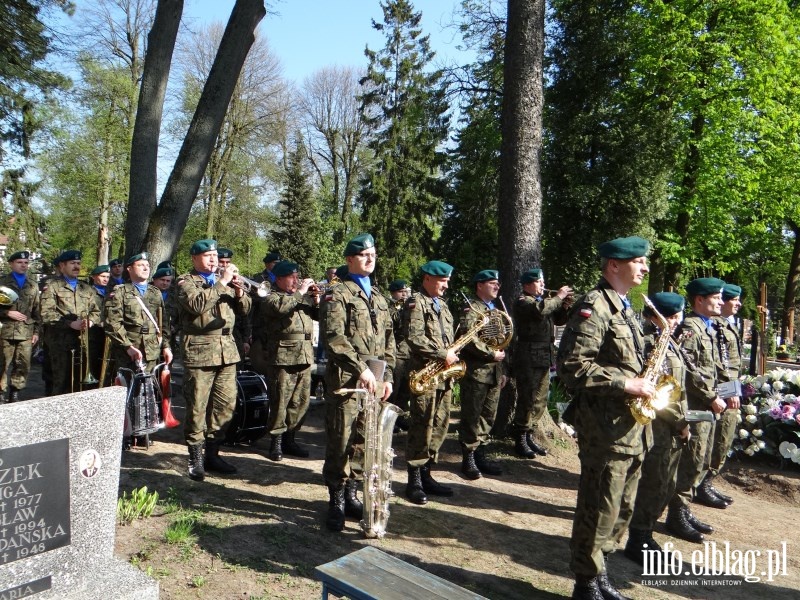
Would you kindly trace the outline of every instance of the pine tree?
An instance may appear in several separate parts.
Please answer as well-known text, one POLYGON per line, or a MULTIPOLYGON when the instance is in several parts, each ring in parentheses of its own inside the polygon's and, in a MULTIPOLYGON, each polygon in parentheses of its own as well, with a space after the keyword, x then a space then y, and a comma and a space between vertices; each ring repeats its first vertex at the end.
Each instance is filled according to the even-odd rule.
POLYGON ((409 277, 421 263, 430 258, 440 226, 446 189, 441 173, 446 156, 440 147, 447 138, 449 122, 442 71, 426 71, 434 57, 427 36, 422 36, 420 25, 421 16, 408 0, 388 0, 381 3, 384 23, 373 22, 373 27, 386 35, 386 46, 379 51, 365 50, 369 63, 367 75, 360 81, 365 90, 361 98, 366 121, 373 129, 374 135, 369 145, 374 155, 374 162, 366 177, 360 193, 366 227, 375 236, 380 256, 376 278, 380 283, 398 277, 409 277))

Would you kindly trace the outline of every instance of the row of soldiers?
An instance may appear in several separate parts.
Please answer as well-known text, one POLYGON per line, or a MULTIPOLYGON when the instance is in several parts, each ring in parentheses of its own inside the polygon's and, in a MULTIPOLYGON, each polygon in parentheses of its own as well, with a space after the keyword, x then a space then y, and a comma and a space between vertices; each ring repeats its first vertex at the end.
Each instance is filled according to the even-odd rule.
POLYGON ((737 385, 741 360, 741 340, 730 320, 740 308, 741 287, 713 278, 697 278, 686 286, 690 311, 684 320, 685 299, 672 291, 654 294, 646 311, 645 332, 633 317, 628 293, 646 277, 649 242, 636 236, 612 240, 599 246, 602 276, 597 287, 582 297, 571 310, 556 356, 557 372, 573 399, 563 418, 574 424, 578 437, 581 474, 571 540, 571 568, 575 576, 574 599, 625 598, 611 582, 606 569, 606 557, 628 535, 624 555, 642 565, 647 551, 650 565, 673 564, 653 537, 653 526, 666 508, 668 512, 666 523, 669 533, 692 542, 701 542, 714 527, 700 521, 688 508, 692 501, 716 508, 726 508, 734 500, 713 486, 730 450, 739 414, 741 388, 737 385), (667 373, 673 377, 680 393, 663 407, 654 401, 664 389, 658 384, 667 373), (658 407, 654 420, 642 409, 658 407), (655 349, 664 349, 663 358, 655 349))

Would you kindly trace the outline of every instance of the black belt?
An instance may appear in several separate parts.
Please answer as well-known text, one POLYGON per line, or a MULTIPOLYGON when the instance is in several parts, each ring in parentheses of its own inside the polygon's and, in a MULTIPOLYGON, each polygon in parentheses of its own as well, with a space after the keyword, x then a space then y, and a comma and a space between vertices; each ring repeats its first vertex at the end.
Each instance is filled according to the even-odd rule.
POLYGON ((221 336, 230 334, 232 330, 231 328, 225 328, 221 329, 206 331, 199 330, 197 331, 186 331, 185 333, 188 335, 204 335, 215 336, 219 335, 221 336))
POLYGON ((312 339, 310 332, 305 334, 278 334, 276 337, 277 340, 282 341, 299 340, 303 340, 308 341, 312 339))
POLYGON ((143 326, 134 326, 126 325, 125 328, 127 332, 146 334, 149 333, 149 327, 145 325, 143 326))

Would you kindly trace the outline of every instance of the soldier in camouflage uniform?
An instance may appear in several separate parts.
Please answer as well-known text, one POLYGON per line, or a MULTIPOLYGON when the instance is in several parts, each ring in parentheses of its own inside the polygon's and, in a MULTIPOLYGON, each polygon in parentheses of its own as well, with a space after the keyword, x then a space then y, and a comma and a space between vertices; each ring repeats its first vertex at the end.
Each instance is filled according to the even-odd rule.
POLYGON ((562 336, 557 357, 558 375, 573 399, 565 418, 574 425, 578 435, 581 472, 571 540, 571 568, 576 580, 572 598, 591 599, 622 597, 610 581, 606 572, 604 554, 613 551, 626 531, 631 515, 644 454, 651 441, 651 429, 638 424, 626 403, 631 396, 651 397, 655 390, 653 383, 641 377, 645 364, 643 336, 634 318, 627 295, 632 288, 640 284, 648 271, 646 255, 650 244, 640 237, 627 237, 605 242, 599 246, 602 277, 596 288, 587 293, 571 310, 566 328, 562 336))
POLYGON ((121 258, 114 258, 109 263, 110 275, 107 284, 106 291, 106 295, 112 291, 115 286, 124 283, 123 272, 124 274, 124 260, 121 258))
POLYGON ((44 334, 52 372, 52 395, 64 394, 79 390, 87 373, 86 354, 81 342, 82 332, 93 324, 101 322, 101 316, 92 286, 78 279, 81 267, 81 252, 74 250, 66 250, 56 260, 60 276, 49 279, 41 291, 41 312, 42 322, 46 329, 44 334))
POLYGON ((276 278, 272 293, 259 304, 258 313, 254 318, 262 323, 264 334, 262 345, 267 371, 270 404, 268 430, 272 437, 269 456, 274 461, 282 460, 283 453, 304 458, 310 454, 296 442, 296 435, 305 417, 310 401, 311 369, 313 362, 313 321, 319 318, 319 298, 308 294, 314 279, 299 279, 297 264, 289 261, 280 261, 273 269, 276 278))
POLYGON ((326 426, 327 440, 323 476, 331 497, 325 526, 332 531, 342 531, 346 515, 357 520, 362 518, 363 506, 356 496, 357 483, 363 478, 362 469, 364 422, 357 394, 336 394, 340 388, 364 388, 385 402, 391 394, 392 390, 395 345, 388 303, 377 288, 371 285, 369 276, 375 270, 376 252, 374 240, 370 234, 362 234, 349 241, 344 252, 349 273, 325 295, 322 327, 328 361, 325 374, 326 392, 326 426), (387 364, 382 387, 369 368, 366 361, 371 358, 386 361, 387 364))
POLYGON ((190 249, 193 267, 190 273, 178 277, 178 310, 183 341, 184 371, 183 391, 186 404, 184 435, 189 451, 188 473, 191 479, 202 481, 207 470, 230 475, 236 472, 235 467, 219 457, 219 448, 234 411, 237 393, 236 366, 240 359, 232 333, 237 315, 247 315, 251 307, 251 298, 240 288, 229 287, 229 282, 236 284, 238 273, 234 265, 218 273, 217 245, 215 240, 207 239, 195 242, 190 249), (202 454, 205 442, 205 460, 202 454))
MULTIPOLYGON (((98 377, 102 371, 104 350, 105 350, 106 338, 103 321, 93 324, 89 331, 89 352, 90 358, 91 372, 98 377)), ((105 303, 108 283, 110 279, 110 269, 109 265, 99 265, 90 272, 89 283, 93 287, 95 294, 95 300, 101 315, 105 319, 105 303)), ((108 379, 108 374, 115 370, 106 368, 106 379, 108 379)), ((107 385, 107 382, 100 382, 101 387, 107 385)))
MULTIPOLYGON (((741 306, 741 287, 727 282, 723 287, 721 316, 718 320, 718 340, 720 345, 723 370, 720 374, 720 382, 739 380, 741 366, 742 344, 734 319, 741 306)), ((733 498, 714 487, 712 481, 721 471, 724 466, 736 433, 740 415, 740 396, 726 400, 728 407, 722 414, 715 428, 710 465, 709 470, 705 478, 710 493, 720 498, 729 504, 733 504, 733 498)))
MULTIPOLYGON (((390 305, 390 312, 392 320, 396 346, 395 367, 393 372, 394 380, 394 389, 389 401, 406 413, 409 409, 408 362, 410 355, 404 332, 403 317, 403 307, 411 292, 405 280, 396 280, 391 283, 388 288, 392 298, 390 305)), ((408 422, 406 416, 402 415, 396 420, 396 429, 408 430, 408 422)))
MULTIPOLYGON (((430 261, 420 268, 422 276, 422 290, 412 295, 406 303, 406 338, 411 355, 409 367, 410 372, 422 369, 425 365, 434 361, 441 361, 448 368, 460 360, 451 347, 454 341, 454 319, 442 297, 448 286, 453 267, 441 261, 430 261)), ((410 419, 406 453, 408 469, 408 483, 405 490, 407 498, 413 503, 420 505, 427 503, 427 495, 453 496, 453 489, 434 480, 431 474, 431 466, 437 462, 439 450, 447 434, 452 396, 453 380, 447 377, 433 390, 417 395, 412 392, 410 403, 410 419)))
POLYGON ((9 256, 10 273, 0 278, 0 285, 12 289, 19 297, 9 305, 0 306, 0 357, 3 367, 0 371, 0 403, 6 402, 6 391, 8 390, 7 402, 16 402, 20 400, 20 391, 25 388, 30 370, 32 349, 38 341, 40 332, 40 295, 37 283, 26 276, 29 268, 30 255, 29 251, 18 251, 9 256))
POLYGON ((165 309, 162 327, 165 336, 168 336, 170 347, 173 353, 173 360, 178 359, 180 348, 178 341, 179 322, 177 300, 177 287, 174 283, 176 272, 169 261, 164 261, 157 266, 152 278, 152 284, 160 290, 165 309))
POLYGON ((134 372, 138 372, 138 363, 143 363, 145 372, 149 373, 162 360, 168 364, 172 362, 172 355, 168 338, 162 331, 165 309, 160 291, 154 286, 147 283, 150 273, 150 267, 147 253, 140 253, 128 258, 124 264, 131 282, 117 285, 106 300, 105 331, 112 345, 112 351, 117 368, 125 368, 134 372), (158 324, 161 319, 162 325, 158 324))
POLYGON ((545 297, 545 282, 542 269, 534 268, 521 275, 522 292, 513 307, 515 330, 513 356, 513 375, 517 381, 518 397, 512 428, 515 439, 515 451, 523 458, 533 458, 537 455, 546 456, 547 450, 532 439, 534 429, 546 412, 550 380, 550 367, 555 363, 555 325, 565 325, 572 292, 571 287, 563 286, 555 297, 545 297))
MULTIPOLYGON (((721 292, 724 282, 715 278, 699 278, 692 281, 685 287, 692 310, 679 328, 677 334, 690 330, 693 334, 684 344, 685 350, 697 368, 700 377, 687 378, 686 385, 688 406, 689 410, 712 410, 717 416, 726 409, 726 402, 719 397, 716 390, 722 370, 717 333, 718 321, 722 304, 721 292)), ((724 509, 728 504, 712 495, 702 483, 709 464, 715 424, 707 422, 690 423, 691 438, 681 456, 676 485, 676 493, 670 502, 666 525, 672 534, 685 540, 700 543, 703 539, 702 533, 692 522, 689 504, 692 500, 692 492, 696 488, 695 501, 724 509)))
MULTIPOLYGON (((458 431, 462 452, 462 472, 467 479, 472 480, 480 478, 482 474, 501 475, 502 471, 500 467, 487 459, 482 447, 488 443, 489 433, 494 423, 501 389, 505 385, 506 377, 504 369, 505 351, 494 349, 476 338, 462 349, 461 356, 466 364, 466 373, 460 384, 461 412, 458 431)), ((459 328, 463 332, 469 331, 486 312, 496 310, 494 303, 500 290, 499 275, 496 270, 482 270, 472 277, 476 297, 468 302, 463 309, 459 328)))
MULTIPOLYGON (((643 465, 626 547, 623 554, 641 565, 644 559, 643 549, 661 551, 661 547, 652 537, 654 526, 673 494, 681 453, 689 437, 689 427, 686 420, 687 408, 685 386, 686 369, 683 358, 674 344, 669 343, 664 364, 664 373, 674 378, 681 388, 679 400, 656 412, 657 418, 652 422, 653 446, 647 453, 643 465)), ((683 318, 684 298, 678 294, 670 292, 659 292, 650 298, 656 309, 669 323, 670 331, 674 331, 683 318)), ((649 357, 662 332, 651 310, 645 306, 644 316, 650 320, 645 324, 645 352, 649 357)))
MULTIPOLYGON (((234 329, 234 337, 241 360, 238 367, 241 369, 244 362, 250 351, 251 329, 251 317, 255 316, 253 310, 251 314, 245 317, 237 317, 234 329)), ((229 249, 220 247, 218 250, 219 267, 222 269, 226 268, 232 263, 233 251, 229 249)))

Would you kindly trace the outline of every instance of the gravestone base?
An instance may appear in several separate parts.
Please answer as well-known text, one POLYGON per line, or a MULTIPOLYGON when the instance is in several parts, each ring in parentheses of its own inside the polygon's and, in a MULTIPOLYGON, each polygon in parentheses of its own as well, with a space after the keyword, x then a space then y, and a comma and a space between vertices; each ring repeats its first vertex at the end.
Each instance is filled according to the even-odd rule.
POLYGON ((0 405, 0 598, 71 599, 79 600, 138 599, 158 599, 158 582, 113 555, 126 394, 125 388, 116 386, 103 389, 0 405))

